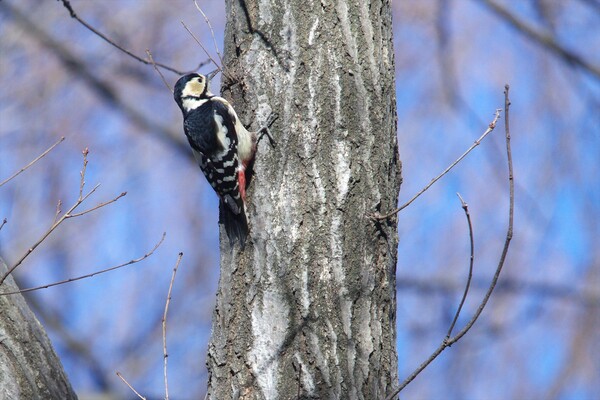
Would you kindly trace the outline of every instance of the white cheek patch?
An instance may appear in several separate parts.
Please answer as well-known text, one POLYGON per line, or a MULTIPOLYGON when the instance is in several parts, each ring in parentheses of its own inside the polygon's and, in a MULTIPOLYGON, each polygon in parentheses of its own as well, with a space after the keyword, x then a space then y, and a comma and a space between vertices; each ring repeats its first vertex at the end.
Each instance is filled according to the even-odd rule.
POLYGON ((187 82, 182 92, 182 97, 191 96, 199 97, 203 92, 206 84, 198 82, 198 78, 196 78, 192 80, 188 82, 187 82))

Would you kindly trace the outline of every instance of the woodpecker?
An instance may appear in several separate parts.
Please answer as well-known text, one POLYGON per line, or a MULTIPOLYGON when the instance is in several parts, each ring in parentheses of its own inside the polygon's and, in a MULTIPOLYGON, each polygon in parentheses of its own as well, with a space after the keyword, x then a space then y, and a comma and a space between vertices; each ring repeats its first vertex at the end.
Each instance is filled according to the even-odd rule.
POLYGON ((179 78, 174 89, 174 98, 183 114, 184 132, 192 149, 194 156, 207 180, 220 198, 219 213, 220 222, 224 225, 231 247, 238 241, 243 250, 248 233, 248 224, 245 209, 246 183, 246 171, 253 161, 260 136, 267 134, 272 144, 274 143, 267 126, 256 132, 250 132, 243 126, 231 104, 223 98, 215 95, 209 91, 209 79, 202 74, 192 73, 179 78))

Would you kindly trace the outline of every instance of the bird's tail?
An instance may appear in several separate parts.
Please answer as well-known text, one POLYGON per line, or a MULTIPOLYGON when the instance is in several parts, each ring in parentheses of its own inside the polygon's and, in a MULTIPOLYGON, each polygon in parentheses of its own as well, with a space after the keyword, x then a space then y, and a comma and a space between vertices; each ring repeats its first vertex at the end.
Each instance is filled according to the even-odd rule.
MULTIPOLYGON (((241 250, 243 250, 245 246, 245 242, 249 231, 247 219, 244 207, 242 202, 237 206, 230 206, 227 201, 221 200, 219 207, 219 223, 223 224, 232 249, 236 241, 239 241, 241 250)), ((230 196, 227 200, 231 200, 230 196)))

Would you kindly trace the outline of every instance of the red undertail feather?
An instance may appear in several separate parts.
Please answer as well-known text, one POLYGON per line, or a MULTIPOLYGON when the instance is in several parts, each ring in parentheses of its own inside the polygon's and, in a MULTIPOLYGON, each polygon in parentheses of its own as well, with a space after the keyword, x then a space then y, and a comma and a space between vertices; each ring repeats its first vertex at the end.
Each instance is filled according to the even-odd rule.
POLYGON ((245 202, 246 194, 246 183, 245 172, 244 170, 240 170, 239 172, 238 170, 238 181, 240 194, 243 201, 245 202))

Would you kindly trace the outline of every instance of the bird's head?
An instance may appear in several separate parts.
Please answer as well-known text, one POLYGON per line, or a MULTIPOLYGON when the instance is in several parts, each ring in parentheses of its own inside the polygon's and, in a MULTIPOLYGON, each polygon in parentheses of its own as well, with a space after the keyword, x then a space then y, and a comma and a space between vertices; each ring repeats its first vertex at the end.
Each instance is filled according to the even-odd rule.
POLYGON ((182 110, 184 110, 184 102, 186 99, 193 100, 201 100, 213 96, 208 87, 209 82, 206 76, 196 73, 192 73, 183 76, 177 81, 174 90, 174 99, 182 110))

